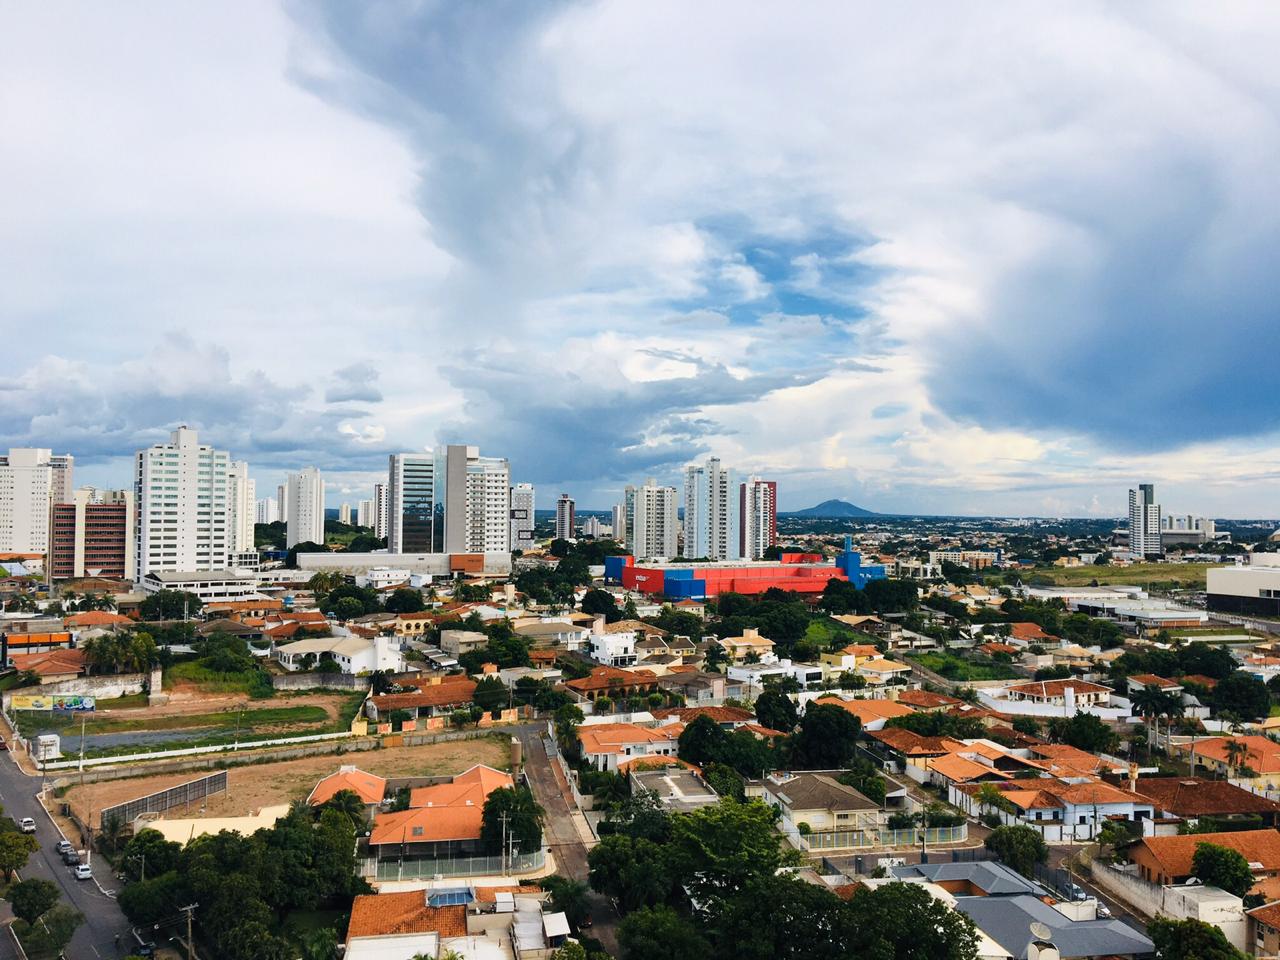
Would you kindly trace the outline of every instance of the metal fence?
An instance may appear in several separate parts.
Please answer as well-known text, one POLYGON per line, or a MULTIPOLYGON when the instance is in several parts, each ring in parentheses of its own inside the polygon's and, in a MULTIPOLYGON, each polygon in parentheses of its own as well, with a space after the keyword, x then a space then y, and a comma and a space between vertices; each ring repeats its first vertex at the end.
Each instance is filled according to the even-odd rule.
POLYGON ((196 801, 200 801, 213 794, 225 792, 227 788, 227 771, 221 771, 121 804, 102 810, 100 822, 105 824, 113 817, 118 817, 121 824, 128 824, 144 812, 161 812, 196 801))
POLYGON ((360 875, 381 881, 428 879, 435 877, 459 877, 523 873, 543 867, 546 861, 546 848, 527 854, 518 854, 505 858, 500 856, 484 857, 392 860, 378 860, 374 858, 363 858, 360 863, 360 875))
POLYGON ((800 843, 810 850, 829 850, 867 848, 910 847, 920 845, 922 832, 926 846, 962 842, 968 839, 968 827, 966 823, 954 827, 921 829, 848 831, 822 831, 799 835, 800 843))

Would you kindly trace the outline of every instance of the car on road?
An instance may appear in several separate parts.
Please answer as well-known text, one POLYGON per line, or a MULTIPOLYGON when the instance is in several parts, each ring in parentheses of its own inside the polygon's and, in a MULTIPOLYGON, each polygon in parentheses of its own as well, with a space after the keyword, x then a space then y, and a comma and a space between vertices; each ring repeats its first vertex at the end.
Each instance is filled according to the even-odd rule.
POLYGON ((1088 899, 1086 892, 1078 885, 1068 881, 1063 886, 1061 891, 1066 899, 1074 901, 1082 901, 1088 899))
POLYGON ((64 863, 69 866, 72 866, 80 863, 80 856, 78 852, 72 849, 61 851, 60 855, 64 863))
POLYGON ((58 842, 55 848, 58 853, 61 854, 74 850, 74 846, 69 840, 63 839, 58 842))
POLYGON ((92 869, 89 864, 79 863, 72 870, 74 877, 78 880, 87 880, 92 878, 92 869))
POLYGON ((1113 916, 1110 910, 1104 903, 1099 902, 1096 909, 1096 917, 1099 919, 1109 919, 1113 916))
POLYGON ((19 825, 21 832, 32 834, 36 832, 37 827, 36 822, 33 818, 25 817, 20 820, 19 825))

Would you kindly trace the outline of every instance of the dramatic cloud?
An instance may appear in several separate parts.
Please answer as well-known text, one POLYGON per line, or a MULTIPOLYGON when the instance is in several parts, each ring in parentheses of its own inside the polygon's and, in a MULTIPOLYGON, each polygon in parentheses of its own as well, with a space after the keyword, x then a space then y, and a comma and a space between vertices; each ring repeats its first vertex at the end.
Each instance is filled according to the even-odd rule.
POLYGON ((352 491, 372 481, 390 451, 462 440, 511 458, 516 478, 574 491, 587 506, 606 506, 621 485, 709 454, 780 479, 784 507, 839 495, 885 510, 1118 513, 1127 484, 1153 478, 1171 506, 1228 515, 1272 513, 1280 485, 1280 401, 1263 366, 1280 345, 1279 211, 1269 195, 1280 154, 1280 75, 1273 66, 1280 16, 1269 3, 954 7, 821 2, 793 9, 741 3, 357 4, 320 0, 278 8, 246 2, 213 12, 159 5, 100 12, 55 3, 14 12, 0 38, 0 99, 11 149, 0 152, 0 252, 13 277, 0 287, 7 360, 0 377, 0 443, 39 443, 106 460, 182 421, 195 421, 266 473, 314 461, 352 491))

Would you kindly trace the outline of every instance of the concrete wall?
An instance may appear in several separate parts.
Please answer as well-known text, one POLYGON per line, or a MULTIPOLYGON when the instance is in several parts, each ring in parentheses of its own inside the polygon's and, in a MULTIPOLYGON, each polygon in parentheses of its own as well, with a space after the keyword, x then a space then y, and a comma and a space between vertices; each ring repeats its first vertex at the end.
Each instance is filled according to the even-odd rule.
POLYGON ((4 710, 9 712, 12 695, 27 695, 36 693, 40 695, 69 694, 95 697, 99 699, 110 699, 142 692, 148 679, 148 675, 139 673, 107 676, 82 677, 44 685, 28 690, 20 689, 5 693, 3 697, 4 710))
POLYGON ((303 673, 292 673, 284 675, 273 675, 271 679, 273 688, 277 690, 302 690, 323 689, 346 690, 370 689, 370 680, 366 677, 347 674, 303 673))
POLYGON ((1219 927, 1234 947, 1246 953, 1247 927, 1242 900, 1216 888, 1156 885, 1104 863, 1095 861, 1090 864, 1092 879, 1102 889, 1147 917, 1164 916, 1176 919, 1197 919, 1219 927))

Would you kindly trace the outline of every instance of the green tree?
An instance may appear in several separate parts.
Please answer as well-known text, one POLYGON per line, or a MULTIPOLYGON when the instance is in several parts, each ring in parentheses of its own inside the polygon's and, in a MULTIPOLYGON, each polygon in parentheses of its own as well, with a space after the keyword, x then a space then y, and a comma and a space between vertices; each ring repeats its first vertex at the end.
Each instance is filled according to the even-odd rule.
POLYGON ((615 900, 624 912, 665 902, 671 895, 674 884, 664 848, 657 842, 624 834, 605 835, 588 853, 589 879, 591 888, 615 900))
POLYGON ((1042 836, 1038 831, 1031 827, 1019 825, 997 827, 989 834, 984 842, 985 847, 993 853, 1007 866, 1030 879, 1034 878, 1035 864, 1047 862, 1048 849, 1042 836))
POLYGON ((618 938, 623 960, 705 960, 710 951, 710 945, 693 923, 665 905, 641 908, 624 918, 618 929, 618 938))
POLYGON ((12 885, 8 891, 7 898, 11 904, 15 915, 32 925, 59 901, 59 889, 53 882, 37 878, 31 878, 12 885))
POLYGON ((307 931, 301 939, 302 953, 302 960, 336 960, 338 944, 336 931, 329 927, 323 927, 318 929, 307 931))
POLYGON ((484 803, 480 841, 494 854, 501 853, 504 835, 511 849, 519 853, 532 853, 541 847, 542 837, 541 817, 544 813, 527 787, 519 786, 512 788, 504 788, 492 791, 484 803))
POLYGON ((788 876, 764 876, 752 881, 744 890, 726 900, 707 925, 716 934, 714 956, 719 960, 841 960, 860 955, 851 949, 858 935, 852 924, 851 911, 843 901, 823 887, 788 876))
POLYGON ((187 619, 197 617, 203 607, 203 603, 198 596, 190 592, 174 590, 161 590, 147 596, 141 603, 139 608, 141 618, 146 621, 187 619))
POLYGON ((608 623, 616 622, 621 619, 622 615, 613 596, 606 591, 598 589, 589 589, 584 595, 580 605, 582 612, 593 616, 604 615, 608 623))
POLYGON ((360 600, 349 596, 338 598, 331 611, 342 621, 349 621, 364 615, 364 607, 360 600))
POLYGON ((1257 678, 1242 672, 1235 672, 1219 681, 1212 694, 1213 707, 1218 714, 1228 712, 1247 720, 1260 720, 1268 715, 1270 707, 1270 698, 1265 684, 1257 678))
POLYGON ((1243 897, 1253 885, 1254 879, 1247 859, 1237 850, 1202 841, 1196 845, 1192 863, 1192 873, 1205 884, 1217 887, 1239 897, 1243 897))
POLYGON ((754 706, 757 718, 760 724, 768 728, 790 734, 794 730, 798 717, 796 706, 790 698, 773 687, 769 687, 762 692, 755 702, 754 706))
POLYGON ((425 603, 420 590, 401 587, 394 590, 391 596, 385 601, 385 611, 399 613, 416 613, 425 609, 425 603))
POLYGON ((14 873, 25 866, 31 854, 40 849, 39 845, 34 836, 30 834, 11 832, 0 832, 0 869, 3 873, 6 882, 11 881, 14 873))
POLYGON ((1049 721, 1048 731, 1052 739, 1091 753, 1107 752, 1114 749, 1118 739, 1116 733, 1099 718, 1091 714, 1079 711, 1071 718, 1056 718, 1049 721))
POLYGON ((1231 945, 1219 927, 1196 919, 1177 920, 1157 917, 1148 924, 1147 932, 1155 947, 1157 956, 1163 960, 1248 960, 1248 955, 1237 950, 1231 945))
POLYGON ((165 874, 153 875, 149 873, 145 881, 128 883, 118 894, 118 903, 127 918, 135 925, 150 925, 172 915, 179 906, 184 884, 175 870, 165 874))
POLYGON ((780 834, 774 829, 774 811, 757 799, 742 803, 722 798, 718 803, 672 819, 672 837, 666 851, 673 876, 678 877, 694 902, 706 909, 742 888, 752 879, 773 874, 784 861, 779 844, 780 834))
POLYGON ((968 916, 936 899, 920 885, 896 882, 872 889, 862 888, 856 891, 849 905, 849 926, 854 931, 849 956, 887 958, 895 960, 976 960, 978 940, 976 927, 968 916))
POLYGON ((334 810, 348 819, 356 830, 362 830, 366 824, 367 815, 365 802, 355 791, 348 789, 343 789, 334 793, 322 806, 326 809, 334 810))
POLYGON ((587 885, 579 881, 557 875, 551 875, 538 881, 539 885, 550 894, 552 908, 556 911, 563 912, 571 926, 576 930, 590 918, 590 907, 587 897, 588 889, 587 885))
POLYGON ((495 676, 484 676, 477 683, 473 696, 474 701, 486 712, 496 711, 507 707, 511 699, 511 692, 504 681, 495 676))
POLYGON ((176 868, 181 851, 181 844, 166 840, 162 833, 153 829, 143 829, 133 836, 126 845, 123 852, 122 863, 123 871, 133 880, 144 879, 148 876, 157 876, 168 872, 176 868))
POLYGON ((722 727, 707 715, 703 714, 698 716, 681 732, 678 742, 678 754, 679 758, 701 767, 722 757, 728 734, 722 727))
POLYGON ((792 766, 797 769, 839 769, 845 767, 854 755, 856 748, 856 739, 861 728, 859 720, 841 707, 831 704, 819 704, 815 702, 809 704, 801 721, 799 732, 791 737, 792 766))

